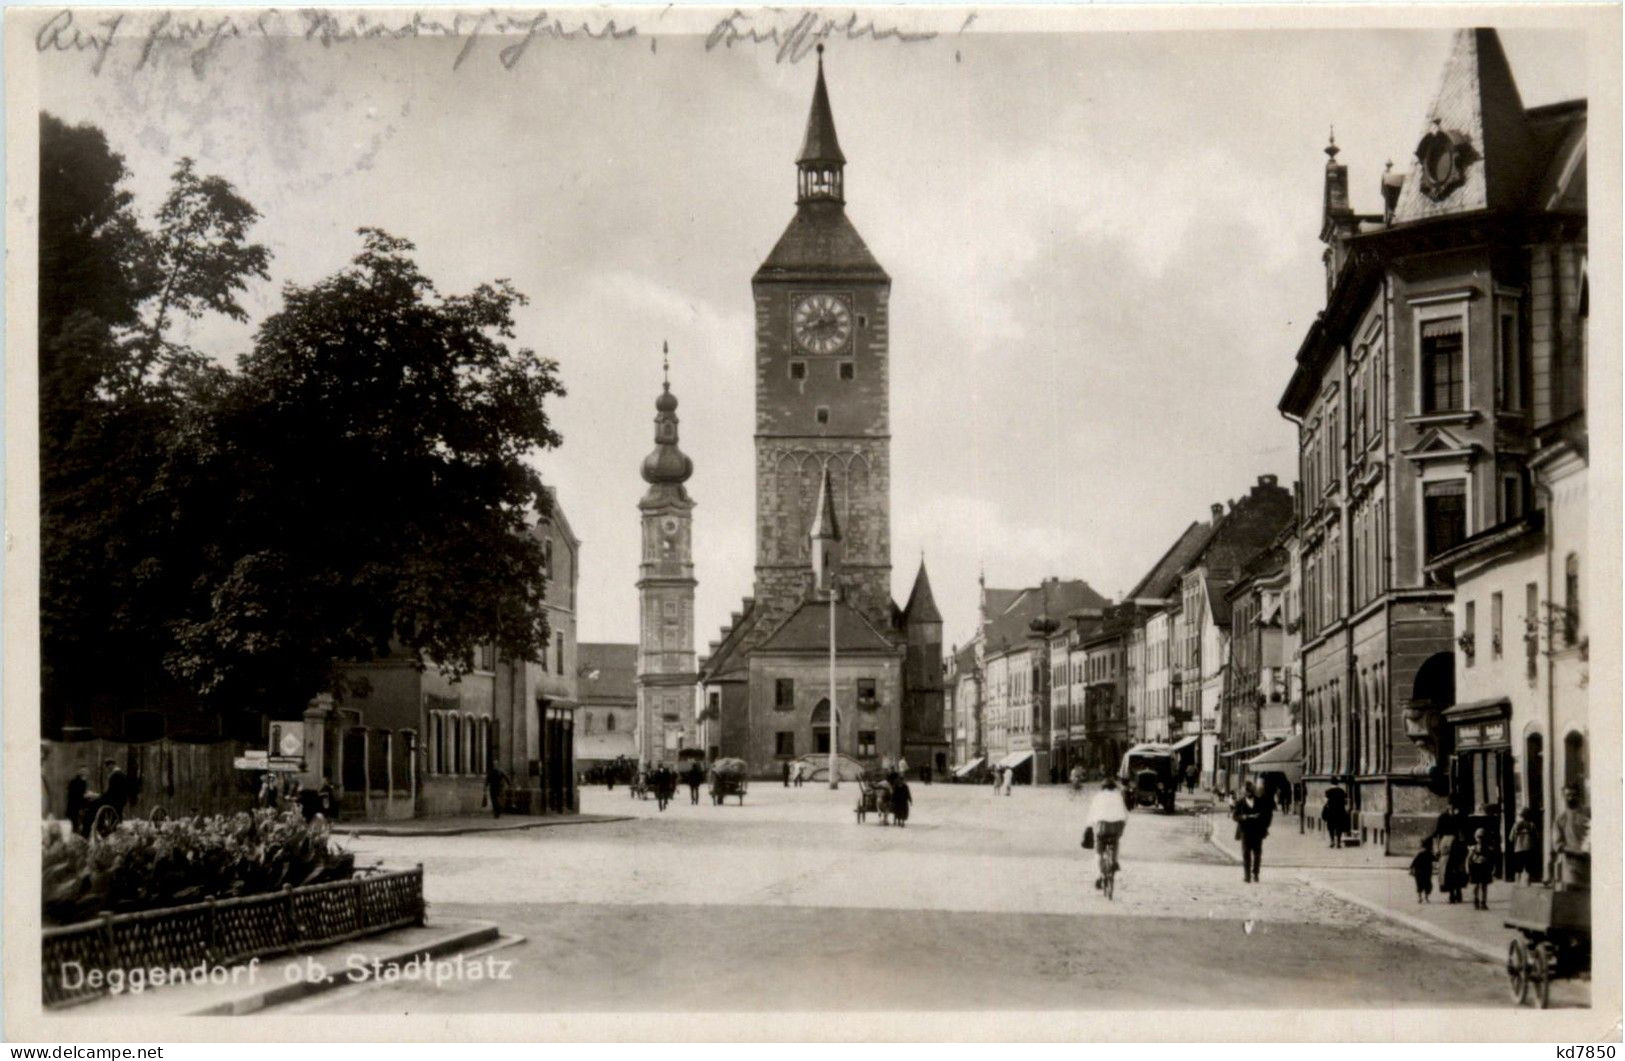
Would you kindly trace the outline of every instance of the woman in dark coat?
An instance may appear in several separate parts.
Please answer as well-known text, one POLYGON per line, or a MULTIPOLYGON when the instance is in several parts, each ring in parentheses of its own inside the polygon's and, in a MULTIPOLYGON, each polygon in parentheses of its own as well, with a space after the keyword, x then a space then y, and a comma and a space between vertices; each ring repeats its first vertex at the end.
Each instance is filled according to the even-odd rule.
POLYGON ((895 779, 892 783, 892 787, 890 800, 891 812, 896 824, 900 827, 906 826, 912 800, 911 790, 905 778, 901 775, 895 775, 895 779))
POLYGON ((1433 836, 1438 853, 1438 861, 1441 866, 1440 889, 1448 898, 1448 903, 1457 904, 1462 901, 1462 892, 1469 882, 1467 870, 1468 845, 1460 834, 1461 827, 1454 812, 1446 809, 1438 818, 1433 836))
POLYGON ((1321 816, 1329 837, 1329 847, 1342 848, 1343 835, 1348 831, 1349 817, 1346 792, 1339 787, 1334 785, 1326 791, 1321 816))

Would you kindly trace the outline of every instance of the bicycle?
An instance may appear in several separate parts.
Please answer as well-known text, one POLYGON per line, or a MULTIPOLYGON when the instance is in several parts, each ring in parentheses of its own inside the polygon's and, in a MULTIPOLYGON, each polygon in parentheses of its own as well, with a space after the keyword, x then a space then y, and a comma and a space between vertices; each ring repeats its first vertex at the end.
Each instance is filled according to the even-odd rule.
POLYGON ((1101 893, 1109 901, 1113 897, 1115 876, 1118 868, 1117 854, 1118 848, 1118 838, 1114 836, 1100 836, 1096 841, 1100 872, 1099 885, 1101 893))

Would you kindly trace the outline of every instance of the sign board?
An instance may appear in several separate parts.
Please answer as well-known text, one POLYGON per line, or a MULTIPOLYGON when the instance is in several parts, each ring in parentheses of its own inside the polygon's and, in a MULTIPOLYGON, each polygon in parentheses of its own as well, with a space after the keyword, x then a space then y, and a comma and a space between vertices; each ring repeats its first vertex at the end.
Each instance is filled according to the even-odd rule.
POLYGON ((303 768, 303 759, 269 759, 264 752, 251 752, 233 759, 234 769, 258 772, 289 773, 301 772, 303 768))
POLYGON ((270 756, 281 758, 302 758, 304 754, 304 741, 303 722, 279 722, 270 722, 268 737, 268 751, 270 756))

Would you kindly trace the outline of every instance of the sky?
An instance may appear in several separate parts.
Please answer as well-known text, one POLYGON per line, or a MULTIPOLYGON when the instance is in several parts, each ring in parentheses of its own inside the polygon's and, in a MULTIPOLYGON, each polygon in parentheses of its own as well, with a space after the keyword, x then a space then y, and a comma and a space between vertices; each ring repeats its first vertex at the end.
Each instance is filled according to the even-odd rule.
MULTIPOLYGON (((846 166, 847 213, 891 277, 893 591, 903 601, 923 555, 951 643, 973 632, 979 572, 991 587, 1027 586, 1048 575, 1083 579, 1114 600, 1132 586, 1181 530, 1268 473, 1293 481, 1295 430, 1275 411, 1301 337, 1325 298, 1318 238, 1326 139, 1333 126, 1358 211, 1377 213, 1383 162, 1407 169, 1450 45, 1449 31, 983 33, 973 29, 920 41, 832 39, 825 71, 846 166)), ((282 284, 310 284, 344 265, 369 225, 416 242, 419 262, 445 293, 506 277, 531 299, 518 316, 518 342, 557 359, 568 394, 548 410, 565 443, 537 460, 582 541, 578 634, 582 641, 636 641, 639 465, 651 448, 662 342, 669 341, 683 448, 694 461, 698 652, 749 595, 754 553, 752 275, 794 214, 795 168, 815 76, 812 58, 780 61, 772 45, 707 47, 704 35, 640 33, 617 41, 536 38, 508 65, 493 40, 445 39, 345 42, 293 35, 221 35, 215 47, 145 47, 140 26, 123 25, 95 75, 92 49, 43 55, 40 103, 61 118, 98 124, 131 169, 139 208, 153 210, 179 157, 230 180, 264 215, 253 235, 273 250, 272 279, 247 293, 248 326, 204 322, 190 339, 227 363, 251 345, 253 326, 280 307, 282 284)), ((1569 32, 1518 28, 1502 35, 1526 106, 1586 95, 1582 40, 1569 32)))

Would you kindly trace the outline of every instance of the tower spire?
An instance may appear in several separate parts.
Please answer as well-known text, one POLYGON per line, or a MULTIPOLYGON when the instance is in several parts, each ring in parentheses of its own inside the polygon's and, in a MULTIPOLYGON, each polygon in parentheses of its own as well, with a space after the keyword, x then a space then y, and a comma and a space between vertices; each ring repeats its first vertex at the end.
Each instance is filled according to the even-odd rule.
POLYGON ((822 58, 823 48, 821 43, 818 47, 818 66, 813 98, 802 147, 797 160, 798 172, 798 203, 817 201, 843 202, 843 171, 845 159, 838 142, 824 74, 822 58))
POLYGON ((664 484, 681 486, 692 475, 693 463, 678 447, 677 397, 671 393, 669 378, 669 343, 662 341, 662 362, 663 376, 662 391, 655 402, 657 412, 655 437, 656 447, 645 459, 642 466, 642 476, 652 487, 664 484))

